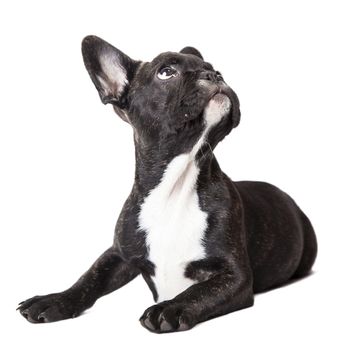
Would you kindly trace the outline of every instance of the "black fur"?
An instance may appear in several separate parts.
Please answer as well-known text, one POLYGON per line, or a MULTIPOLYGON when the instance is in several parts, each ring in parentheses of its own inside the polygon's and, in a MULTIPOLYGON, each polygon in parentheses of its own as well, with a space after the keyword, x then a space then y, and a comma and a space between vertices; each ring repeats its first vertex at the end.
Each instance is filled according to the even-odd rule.
POLYGON ((221 77, 196 49, 187 46, 179 53, 166 52, 158 56, 151 62, 135 61, 101 39, 91 36, 84 39, 82 49, 85 65, 104 103, 112 103, 117 114, 134 128, 136 167, 134 186, 124 206, 117 222, 113 244, 72 287, 63 292, 29 299, 19 305, 20 313, 31 322, 51 322, 76 316, 93 305, 98 298, 126 284, 139 274, 143 276, 157 301, 157 291, 151 280, 155 266, 148 259, 148 249, 145 242, 146 232, 139 229, 138 215, 144 199, 152 189, 158 185, 167 166, 174 157, 190 151, 200 137, 205 127, 202 111, 217 92, 226 95, 231 102, 231 111, 210 132, 205 143, 196 156, 200 171, 197 184, 200 209, 208 214, 208 224, 203 241, 207 258, 192 262, 186 267, 185 276, 197 282, 173 299, 156 304, 145 311, 140 320, 147 329, 158 333, 190 329, 196 324, 211 318, 253 305, 253 294, 283 284, 292 278, 304 276, 310 271, 317 253, 317 244, 313 229, 308 219, 288 195, 270 184, 258 182, 232 182, 221 170, 213 153, 214 147, 239 123, 240 117, 238 98, 231 88, 226 85, 221 77), (101 55, 111 55, 116 68, 124 69, 126 82, 115 82, 104 72, 100 63, 101 55), (165 82, 157 78, 157 73, 167 65, 175 68, 177 76, 165 82))

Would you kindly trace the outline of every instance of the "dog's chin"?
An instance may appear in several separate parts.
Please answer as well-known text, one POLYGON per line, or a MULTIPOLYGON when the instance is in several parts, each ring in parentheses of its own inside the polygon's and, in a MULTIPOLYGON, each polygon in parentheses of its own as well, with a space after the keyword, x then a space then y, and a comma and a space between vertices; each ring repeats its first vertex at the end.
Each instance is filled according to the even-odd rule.
POLYGON ((225 117, 230 113, 232 105, 230 98, 226 94, 222 93, 216 93, 209 101, 204 110, 203 115, 207 127, 209 128, 217 124, 225 117))

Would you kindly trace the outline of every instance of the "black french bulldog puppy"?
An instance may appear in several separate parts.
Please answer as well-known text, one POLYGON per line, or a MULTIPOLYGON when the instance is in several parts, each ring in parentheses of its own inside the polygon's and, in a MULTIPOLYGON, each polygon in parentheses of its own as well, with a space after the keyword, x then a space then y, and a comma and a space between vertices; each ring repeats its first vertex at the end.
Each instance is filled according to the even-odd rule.
POLYGON ((36 323, 56 321, 77 316, 95 303, 97 299, 121 287, 141 273, 150 288, 157 303, 146 310, 139 320, 148 330, 159 333, 187 330, 206 320, 253 305, 254 294, 283 284, 293 278, 307 275, 316 259, 317 241, 311 224, 306 216, 286 193, 267 183, 243 181, 234 183, 221 170, 213 153, 215 146, 240 122, 239 99, 222 77, 194 48, 186 47, 180 53, 168 52, 160 54, 151 62, 135 61, 97 36, 88 36, 83 40, 82 51, 86 68, 104 104, 111 103, 116 113, 133 127, 136 163, 134 186, 124 206, 117 222, 113 244, 71 288, 59 293, 34 297, 19 304, 20 313, 29 321, 36 323))

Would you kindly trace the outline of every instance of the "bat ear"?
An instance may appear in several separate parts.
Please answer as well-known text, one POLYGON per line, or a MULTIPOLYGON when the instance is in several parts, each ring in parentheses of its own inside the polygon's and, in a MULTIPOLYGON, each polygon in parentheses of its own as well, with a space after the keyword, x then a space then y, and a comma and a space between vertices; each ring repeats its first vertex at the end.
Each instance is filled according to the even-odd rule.
POLYGON ((203 58, 201 54, 196 48, 187 46, 188 47, 183 48, 180 52, 180 53, 187 54, 191 54, 200 58, 203 60, 203 58))
POLYGON ((103 104, 119 102, 125 95, 128 90, 129 83, 133 78, 136 70, 140 62, 133 60, 122 52, 97 36, 86 36, 82 42, 82 53, 85 66, 99 94, 103 104))

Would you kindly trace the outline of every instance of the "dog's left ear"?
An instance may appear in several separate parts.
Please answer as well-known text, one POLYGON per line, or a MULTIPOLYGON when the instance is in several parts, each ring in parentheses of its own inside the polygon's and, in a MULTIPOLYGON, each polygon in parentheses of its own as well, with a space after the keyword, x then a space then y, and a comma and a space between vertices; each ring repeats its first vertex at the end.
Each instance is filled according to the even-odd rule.
POLYGON ((82 42, 82 53, 85 66, 99 94, 101 99, 104 104, 111 103, 120 103, 122 106, 122 101, 128 90, 129 83, 133 78, 136 70, 140 62, 133 60, 122 52, 97 36, 86 36, 82 42))
POLYGON ((191 54, 200 58, 203 60, 203 58, 201 54, 196 48, 192 47, 188 47, 190 46, 183 48, 180 52, 180 53, 187 54, 191 54))

